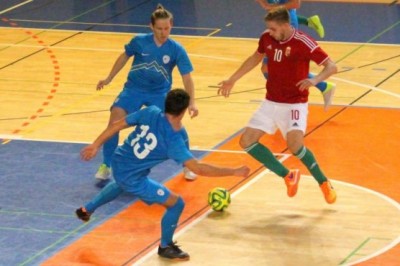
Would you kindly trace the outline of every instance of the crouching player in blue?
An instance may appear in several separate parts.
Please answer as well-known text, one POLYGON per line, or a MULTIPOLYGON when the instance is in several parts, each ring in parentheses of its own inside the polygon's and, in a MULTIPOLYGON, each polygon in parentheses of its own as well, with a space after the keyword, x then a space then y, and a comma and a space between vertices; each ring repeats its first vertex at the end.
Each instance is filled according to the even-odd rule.
POLYGON ((124 191, 131 193, 149 205, 155 203, 165 206, 166 210, 161 222, 161 241, 158 251, 159 256, 170 259, 179 260, 189 260, 189 255, 178 247, 173 241, 173 235, 184 207, 183 199, 163 185, 149 178, 148 175, 152 167, 169 159, 175 160, 178 164, 182 164, 196 174, 206 176, 248 176, 250 169, 244 165, 236 168, 219 167, 196 160, 187 147, 188 140, 186 131, 181 123, 190 102, 190 96, 185 90, 175 89, 168 93, 165 102, 165 114, 156 106, 147 107, 129 115, 109 125, 92 144, 82 148, 81 155, 82 160, 90 160, 95 157, 104 142, 122 129, 132 126, 136 126, 135 130, 129 135, 122 145, 116 149, 112 161, 112 166, 115 181, 111 182, 100 191, 92 200, 75 211, 78 218, 84 221, 89 221, 90 217, 97 208, 115 199, 124 191))

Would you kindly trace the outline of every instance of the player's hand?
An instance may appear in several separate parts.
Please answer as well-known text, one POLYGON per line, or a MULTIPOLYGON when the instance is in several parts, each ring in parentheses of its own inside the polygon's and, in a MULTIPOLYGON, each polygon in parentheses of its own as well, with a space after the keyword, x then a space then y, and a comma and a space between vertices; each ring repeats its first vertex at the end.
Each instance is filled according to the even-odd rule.
POLYGON ((235 83, 229 80, 224 80, 218 84, 218 95, 221 95, 227 98, 230 94, 230 92, 232 89, 235 83))
POLYGON ((305 79, 300 81, 295 85, 298 86, 300 91, 303 91, 310 88, 311 86, 315 86, 317 84, 311 79, 305 79))
POLYGON ((199 112, 195 104, 191 104, 193 105, 189 105, 188 110, 190 117, 193 118, 197 116, 198 116, 199 112))
POLYGON ((108 85, 111 81, 109 78, 105 78, 107 79, 101 80, 99 81, 96 87, 96 90, 100 90, 104 88, 104 86, 108 85))
POLYGON ((82 161, 83 160, 88 161, 95 157, 96 156, 98 151, 98 147, 92 144, 83 148, 80 153, 82 161))
POLYGON ((235 169, 235 171, 234 175, 237 176, 247 177, 248 176, 250 172, 250 168, 246 166, 242 166, 240 167, 235 169))

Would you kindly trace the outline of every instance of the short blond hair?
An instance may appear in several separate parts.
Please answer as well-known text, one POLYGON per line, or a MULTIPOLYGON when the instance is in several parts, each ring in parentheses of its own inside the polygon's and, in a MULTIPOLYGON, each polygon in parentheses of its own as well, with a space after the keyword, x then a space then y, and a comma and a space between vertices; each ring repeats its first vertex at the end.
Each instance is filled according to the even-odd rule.
POLYGON ((290 23, 290 16, 288 10, 284 7, 280 6, 278 7, 272 8, 266 15, 264 19, 266 21, 274 21, 278 23, 278 24, 289 23, 290 23))

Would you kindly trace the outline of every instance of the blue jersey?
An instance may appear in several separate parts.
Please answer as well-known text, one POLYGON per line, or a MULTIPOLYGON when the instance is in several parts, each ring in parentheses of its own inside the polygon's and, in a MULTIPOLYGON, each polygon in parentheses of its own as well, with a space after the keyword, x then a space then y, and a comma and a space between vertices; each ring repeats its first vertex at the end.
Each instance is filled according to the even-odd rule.
MULTIPOLYGON (((290 17, 291 25, 297 29, 298 27, 298 20, 296 12, 296 9, 288 9, 288 10, 290 17)), ((289 1, 287 0, 267 0, 267 1, 269 4, 278 5, 286 4, 289 1)))
MULTIPOLYGON (((131 177, 144 177, 148 175, 152 167, 169 159, 175 160, 178 164, 182 164, 186 161, 194 157, 188 149, 188 136, 186 131, 183 127, 180 131, 175 131, 172 127, 162 111, 157 106, 150 106, 125 117, 127 124, 136 126, 135 130, 127 137, 122 146, 118 147, 115 152, 113 159, 118 165, 117 171, 123 175, 115 175, 115 179, 120 176, 131 177)), ((135 182, 135 180, 118 180, 116 181, 127 183, 135 182)))
POLYGON ((154 40, 154 33, 139 35, 133 38, 129 43, 125 45, 125 53, 129 56, 135 56, 128 77, 125 88, 147 93, 166 93, 171 89, 172 81, 172 71, 176 65, 181 75, 187 74, 193 71, 193 68, 189 58, 184 48, 177 42, 171 39, 169 39, 159 47, 156 44, 154 40))

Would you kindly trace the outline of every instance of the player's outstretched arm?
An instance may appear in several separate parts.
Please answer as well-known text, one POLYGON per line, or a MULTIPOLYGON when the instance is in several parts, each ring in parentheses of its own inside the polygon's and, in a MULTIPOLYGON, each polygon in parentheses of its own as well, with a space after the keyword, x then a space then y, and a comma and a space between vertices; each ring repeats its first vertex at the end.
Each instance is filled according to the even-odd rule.
POLYGON ((218 85, 218 95, 221 95, 228 98, 233 87, 237 80, 238 80, 243 76, 254 68, 260 63, 264 56, 265 55, 258 53, 256 50, 252 55, 247 58, 242 64, 232 75, 228 80, 221 81, 218 85))
POLYGON ((129 127, 130 126, 126 123, 125 118, 123 118, 109 125, 97 138, 93 143, 83 148, 80 153, 81 157, 81 159, 86 161, 90 160, 96 156, 98 151, 103 144, 116 133, 125 128, 129 127))
POLYGON ((129 57, 124 51, 117 59, 114 64, 107 78, 99 81, 96 87, 97 90, 100 90, 104 88, 104 86, 109 84, 117 74, 125 65, 129 59, 129 57))
POLYGON ((246 177, 250 174, 250 169, 246 166, 240 166, 235 168, 229 167, 224 167, 213 165, 208 163, 204 163, 195 159, 191 159, 187 161, 184 164, 188 169, 198 175, 214 177, 221 176, 237 176, 246 177))
POLYGON ((182 75, 182 79, 185 91, 189 94, 190 98, 190 101, 188 109, 189 114, 191 118, 193 118, 197 116, 199 112, 196 105, 195 104, 195 94, 194 83, 190 73, 184 75, 182 75))

